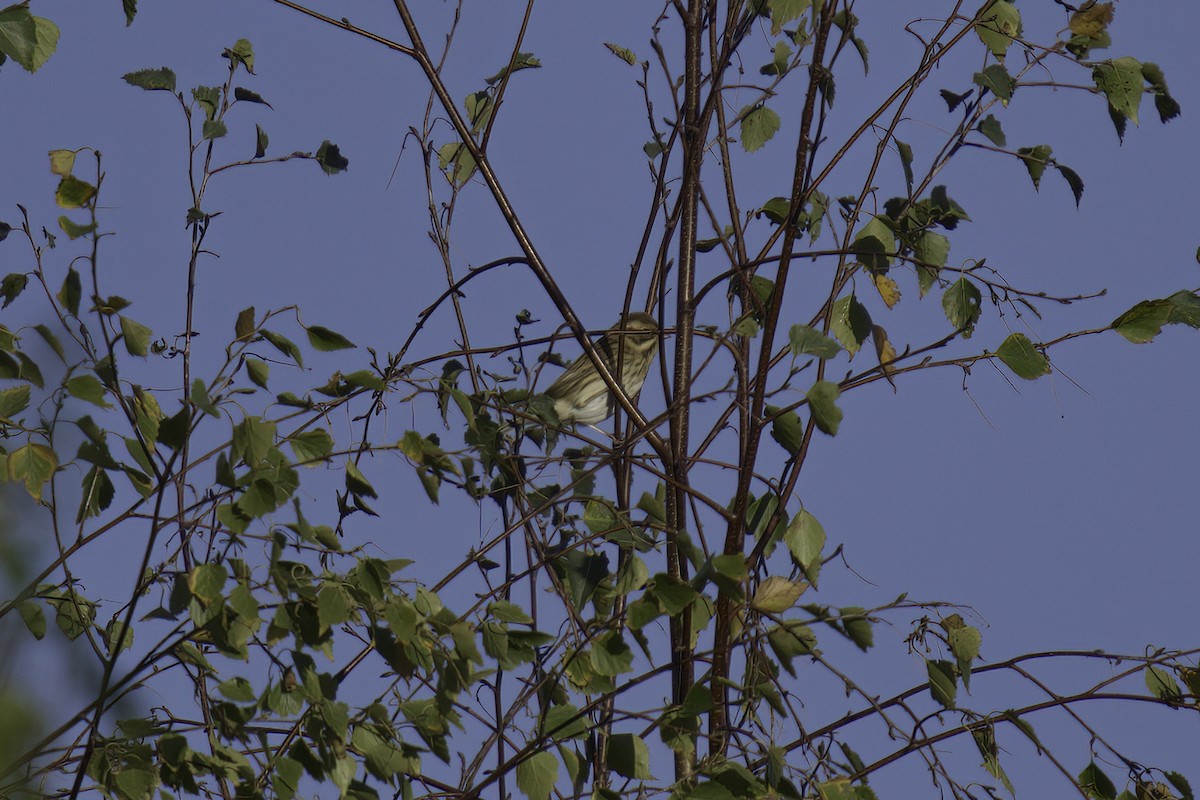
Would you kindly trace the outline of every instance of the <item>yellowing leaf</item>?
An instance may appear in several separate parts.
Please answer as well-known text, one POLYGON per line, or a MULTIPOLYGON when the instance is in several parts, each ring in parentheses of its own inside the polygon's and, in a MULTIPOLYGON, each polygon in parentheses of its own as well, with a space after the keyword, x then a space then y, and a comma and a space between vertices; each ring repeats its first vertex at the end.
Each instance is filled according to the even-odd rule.
POLYGON ((54 450, 43 444, 31 443, 13 451, 8 457, 7 470, 9 479, 24 483, 29 494, 40 502, 44 485, 53 477, 58 465, 57 457, 54 450))
POLYGON ((807 584, 794 582, 780 576, 770 576, 761 583, 756 591, 751 603, 751 607, 759 611, 770 613, 780 613, 792 607, 796 601, 807 588, 807 584))
POLYGON ((1112 21, 1114 16, 1113 3, 1097 3, 1072 14, 1069 23, 1069 27, 1072 33, 1093 38, 1105 30, 1112 21))

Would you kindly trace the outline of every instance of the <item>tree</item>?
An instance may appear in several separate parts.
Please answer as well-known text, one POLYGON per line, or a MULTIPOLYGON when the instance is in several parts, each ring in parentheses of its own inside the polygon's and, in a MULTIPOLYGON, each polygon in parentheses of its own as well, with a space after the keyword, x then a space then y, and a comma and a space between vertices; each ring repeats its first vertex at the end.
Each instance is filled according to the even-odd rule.
MULTIPOLYGON (((1085 797, 1192 797, 1186 776, 1129 749, 1084 710, 1103 701, 1193 712, 1200 681, 1191 644, 1131 654, 1059 649, 983 660, 981 627, 971 611, 946 601, 858 600, 871 593, 838 566, 852 532, 828 538, 804 484, 865 395, 882 406, 916 374, 997 366, 1015 383, 1047 379, 1067 341, 1149 342, 1167 325, 1200 326, 1200 295, 1186 289, 1134 303, 1109 323, 1080 327, 1052 309, 1090 299, 1008 282, 1005 251, 958 256, 966 228, 1005 222, 976 212, 946 175, 970 186, 1017 167, 1038 188, 1048 174, 1082 202, 1083 178, 1046 144, 1009 147, 1006 126, 1028 97, 1052 90, 1106 106, 1120 139, 1149 94, 1163 123, 1179 114, 1160 67, 1128 56, 1106 59, 1114 13, 1108 2, 1023 15, 1010 2, 946 3, 940 14, 887 30, 891 14, 851 2, 667 3, 650 28, 650 53, 605 44, 642 99, 650 187, 622 310, 651 310, 663 324, 662 356, 639 400, 620 391, 611 436, 560 421, 544 391, 568 352, 599 359, 584 320, 616 318, 571 299, 498 162, 518 152, 501 121, 540 62, 528 11, 495 63, 469 62, 474 83, 464 98, 450 79, 473 8, 394 9, 401 39, 280 0, 274 15, 418 67, 429 100, 400 110, 407 134, 398 174, 423 200, 441 284, 431 289, 429 269, 409 264, 424 307, 409 328, 364 345, 351 312, 326 320, 287 301, 292 276, 275 284, 264 312, 205 281, 227 227, 270 216, 258 208, 227 212, 232 195, 286 179, 258 165, 305 160, 336 176, 350 165, 336 143, 278 156, 267 134, 270 67, 246 37, 227 45, 222 83, 183 91, 175 68, 146 65, 123 76, 146 118, 178 112, 186 122, 187 252, 175 280, 183 300, 145 292, 110 261, 109 158, 90 148, 50 150, 61 234, 22 205, 3 245, 27 264, 6 277, 0 405, 8 479, 31 498, 30 519, 53 536, 0 609, 28 627, 22 646, 42 649, 49 615, 91 673, 77 701, 9 704, 44 712, 44 730, 9 748, 1 792, 279 796, 302 794, 509 796, 850 797, 889 796, 892 763, 915 762, 944 794, 982 798, 1010 788, 1011 752, 1042 761, 1085 797), (441 569, 443 526, 468 512, 483 535, 467 557, 441 569), (874 52, 918 41, 905 73, 858 75, 874 52), (393 495, 400 464, 410 467, 427 499, 393 495), (113 551, 128 552, 125 584, 106 575, 113 551), (1051 709, 1073 724, 1048 738, 1041 723, 1051 709), (872 675, 859 651, 896 666, 872 675), (472 297, 505 297, 480 311, 472 297)), ((17 5, 0 13, 0 50, 30 72, 52 62, 58 27, 17 5)), ((321 288, 332 298, 351 287, 341 264, 321 288)), ((602 276, 587 275, 585 302, 597 304, 602 276)), ((352 254, 357 232, 329 232, 352 254)))

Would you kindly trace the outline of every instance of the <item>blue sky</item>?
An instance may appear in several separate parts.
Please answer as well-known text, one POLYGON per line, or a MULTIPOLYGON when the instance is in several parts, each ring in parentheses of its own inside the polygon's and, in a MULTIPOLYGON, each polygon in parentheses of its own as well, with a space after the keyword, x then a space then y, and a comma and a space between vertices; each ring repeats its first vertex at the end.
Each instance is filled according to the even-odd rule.
MULTIPOLYGON (((983 633, 983 656, 993 661, 1040 649, 1103 649, 1136 654, 1153 647, 1195 645, 1195 449, 1200 439, 1194 399, 1200 382, 1195 331, 1169 327, 1153 344, 1134 346, 1112 332, 1065 344, 1051 352, 1055 373, 1031 384, 979 363, 966 381, 954 367, 873 385, 842 397, 845 418, 837 438, 818 437, 797 489, 852 569, 830 568, 817 601, 870 606, 907 591, 913 599, 959 602, 983 633)), ((0 219, 14 224, 21 202, 39 227, 56 219, 46 150, 92 146, 105 155, 105 226, 118 231, 105 250, 111 290, 131 298, 136 318, 163 334, 179 330, 187 243, 183 121, 169 96, 130 88, 119 76, 137 69, 170 65, 184 88, 223 80, 222 49, 243 36, 255 44, 259 76, 241 81, 275 107, 240 106, 221 150, 231 159, 249 157, 255 122, 269 131, 273 155, 335 141, 351 161, 348 173, 329 179, 308 163, 259 166, 221 176, 212 189, 215 258, 203 263, 199 283, 199 359, 221 352, 240 308, 300 305, 305 323, 327 325, 382 353, 397 348, 419 313, 445 288, 426 230, 428 218, 418 152, 401 149, 409 125, 420 125, 427 92, 418 68, 404 57, 268 3, 149 4, 126 30, 118 6, 40 1, 33 8, 63 28, 59 51, 36 76, 7 63, 0 75, 0 132, 8 157, 0 171, 0 219)), ((1087 183, 1079 210, 1060 177, 1048 173, 1037 193, 1020 163, 984 152, 964 152, 939 178, 975 220, 954 233, 951 262, 984 257, 1014 285, 1063 295, 1108 290, 1104 297, 1062 308, 1044 302, 1045 320, 987 317, 962 353, 994 347, 1013 329, 1043 341, 1070 330, 1101 327, 1138 301, 1198 286, 1195 180, 1200 61, 1193 41, 1200 10, 1183 0, 1119 4, 1111 55, 1159 62, 1184 115, 1163 127, 1145 100, 1141 120, 1119 144, 1101 98, 1080 92, 1022 88, 1000 116, 1011 146, 1046 144, 1087 183)), ((614 321, 649 204, 645 114, 632 70, 603 49, 608 40, 651 56, 646 40, 658 6, 630 2, 595 5, 560 3, 536 7, 526 46, 545 66, 514 75, 494 133, 490 158, 537 246, 586 324, 599 330, 614 321)), ((431 507, 411 472, 394 462, 377 473, 394 494, 383 506, 399 516, 355 530, 389 556, 418 558, 416 574, 433 580, 500 527, 490 512, 460 501, 431 507)), ((842 61, 831 138, 855 127, 872 100, 890 93, 919 48, 889 26, 918 12, 903 3, 862 15, 873 67, 866 78, 852 53, 842 61)), ((444 77, 459 100, 506 62, 520 6, 469 3, 444 77)), ((557 322, 535 282, 517 267, 480 280, 464 300, 476 344, 510 339, 514 313, 530 307, 548 334, 557 322)), ((1159 713, 1149 722, 1125 706, 1097 711, 1139 757, 1179 768, 1194 762, 1195 719, 1159 713)), ((453 256, 458 271, 519 252, 481 182, 466 188, 456 215, 453 256)), ((792 146, 787 95, 778 101, 786 130, 757 154, 737 156, 746 208, 786 192, 792 146)), ((939 71, 897 134, 928 159, 937 132, 953 124, 935 90, 966 87, 983 54, 939 71)), ((869 308, 900 348, 949 332, 936 295, 918 301, 911 275, 897 309, 869 308)), ((921 682, 924 667, 902 653, 902 624, 864 658, 843 654, 863 678, 896 688, 921 682)), ((349 10, 354 23, 401 42, 404 34, 388 3, 349 10)), ((443 313, 421 335, 414 356, 452 350, 453 320, 443 313)), ((1058 5, 1025 0, 1026 29, 1053 32, 1064 18, 1058 5)), ((855 192, 873 139, 833 177, 833 196, 855 192)), ((1020 767, 1006 762, 1019 791, 1061 786, 1043 766, 1020 767)), ((435 419, 393 407, 387 430, 435 430, 435 419)), ((903 187, 899 160, 890 152, 879 175, 881 199, 903 187)), ((130 569, 122 551, 97 552, 98 577, 130 569)), ((770 58, 765 34, 747 45, 747 78, 770 58)), ((12 236, 0 251, 4 273, 30 268, 12 236)), ((451 6, 420 8, 432 47, 451 6)), ((150 364, 144 380, 170 386, 175 366, 150 364)), ((1086 742, 1077 739, 1063 749, 1076 772, 1086 761, 1086 742)), ((866 351, 851 364, 836 362, 831 376, 872 363, 866 351)), ((810 702, 833 715, 840 706, 834 693, 810 702)), ((343 362, 317 357, 311 381, 343 362)), ((697 321, 728 324, 716 302, 697 321)), ((648 388, 641 405, 658 411, 663 399, 648 388)), ((801 292, 792 323, 812 314, 801 292)), ((1085 79, 1060 66, 1053 77, 1070 83, 1085 79)), ((920 771, 900 768, 893 780, 919 781, 920 771)), ((724 268, 713 253, 700 270, 724 268)))

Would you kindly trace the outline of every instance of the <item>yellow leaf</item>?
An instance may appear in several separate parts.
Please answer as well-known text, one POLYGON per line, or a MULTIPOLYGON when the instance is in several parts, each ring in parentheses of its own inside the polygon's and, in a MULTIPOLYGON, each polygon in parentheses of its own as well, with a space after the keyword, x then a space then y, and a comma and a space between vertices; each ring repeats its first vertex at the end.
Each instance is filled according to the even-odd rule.
POLYGON ((900 299, 901 293, 895 280, 885 275, 879 274, 874 274, 873 279, 874 283, 884 303, 889 309, 895 306, 900 299))
POLYGON ((890 377, 894 372, 894 367, 891 363, 897 358, 897 352, 895 348, 890 342, 885 329, 875 324, 872 328, 872 336, 878 358, 884 375, 890 377))
POLYGON ((793 606, 795 602, 807 588, 807 584, 794 582, 780 576, 770 576, 760 584, 751 603, 752 608, 769 613, 779 613, 785 611, 793 606))
POLYGON ((61 149, 58 149, 49 151, 50 164, 52 173, 64 177, 71 175, 76 157, 77 151, 61 149))

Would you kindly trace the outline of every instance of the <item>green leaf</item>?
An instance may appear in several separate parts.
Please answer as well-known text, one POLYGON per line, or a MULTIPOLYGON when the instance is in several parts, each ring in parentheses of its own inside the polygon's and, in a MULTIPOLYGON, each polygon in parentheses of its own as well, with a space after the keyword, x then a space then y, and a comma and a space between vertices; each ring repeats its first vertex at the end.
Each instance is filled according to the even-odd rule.
POLYGON ((765 411, 768 416, 773 415, 771 435, 791 456, 795 456, 799 452, 803 442, 804 430, 804 424, 794 410, 781 413, 779 408, 769 405, 765 407, 765 411))
POLYGON ((818 578, 821 565, 821 554, 826 541, 826 533, 821 525, 811 513, 803 509, 790 520, 784 535, 784 541, 794 562, 801 568, 809 582, 815 587, 818 585, 818 578))
POLYGON ((991 64, 981 72, 973 74, 973 82, 994 94, 1001 100, 1002 105, 1007 106, 1012 97, 1015 86, 1015 81, 1003 66, 998 64, 991 64))
POLYGON ((942 88, 939 92, 948 107, 948 112, 952 112, 973 94, 973 90, 958 94, 942 88))
POLYGON ((268 456, 274 448, 276 423, 256 416, 248 416, 234 426, 231 444, 233 462, 241 461, 253 468, 258 467, 268 456))
POLYGON ((109 408, 110 404, 105 399, 105 388, 100 380, 92 374, 79 374, 67 380, 65 386, 70 395, 103 408, 109 408))
POLYGON ((1161 700, 1176 701, 1182 697, 1182 692, 1175 678, 1165 670, 1154 666, 1148 666, 1144 672, 1144 678, 1146 686, 1153 696, 1161 700))
POLYGON ((741 131, 741 142, 745 152, 753 152, 758 150, 777 133, 781 125, 781 120, 777 113, 764 105, 743 109, 740 127, 741 131))
POLYGON ((769 15, 771 22, 771 35, 776 36, 783 32, 784 26, 800 17, 811 5, 811 0, 767 0, 760 8, 766 10, 759 12, 769 15))
POLYGON ((143 498, 147 498, 153 493, 155 486, 146 474, 131 467, 125 466, 123 470, 133 487, 143 498))
POLYGON ((928 204, 933 220, 939 225, 949 230, 955 229, 960 221, 971 221, 970 217, 961 206, 948 195, 946 186, 938 185, 932 189, 928 200, 928 204))
POLYGON ((1093 760, 1080 774, 1076 780, 1085 796, 1094 800, 1114 800, 1116 796, 1116 786, 1093 760))
POLYGON ((65 352, 61 343, 51 330, 44 324, 34 326, 35 330, 57 355, 61 361, 65 362, 65 352))
POLYGON ((264 389, 268 388, 269 366, 266 362, 254 357, 248 357, 246 360, 247 375, 254 384, 264 389))
POLYGON ((1128 340, 1136 344, 1148 342, 1160 333, 1163 325, 1170 324, 1184 324, 1194 328, 1200 328, 1200 296, 1191 291, 1181 291, 1163 299, 1142 301, 1120 316, 1110 326, 1128 340))
POLYGON ((256 159, 264 157, 269 143, 269 136, 260 126, 256 124, 256 136, 255 155, 252 157, 256 159))
POLYGON ((2 308, 7 308, 23 291, 26 287, 28 283, 28 276, 22 273, 9 273, 0 284, 0 294, 4 299, 2 308))
POLYGON ((845 778, 839 778, 818 784, 817 789, 820 800, 865 800, 856 791, 850 780, 845 778))
POLYGON ((591 661, 596 674, 604 676, 617 676, 631 671, 633 662, 633 652, 619 632, 611 631, 598 638, 591 651, 591 661))
POLYGON ((355 344, 340 334, 322 326, 313 325, 306 328, 306 332, 311 346, 317 351, 332 351, 355 348, 355 344))
POLYGON ((892 261, 888 254, 896 251, 895 235, 884 217, 874 215, 855 236, 850 248, 859 263, 874 271, 885 272, 892 261))
POLYGON ((206 120, 202 125, 202 138, 208 140, 212 140, 223 137, 227 135, 227 127, 223 121, 217 120, 206 120))
POLYGON ((1187 779, 1180 773, 1172 771, 1165 771, 1164 776, 1167 780, 1181 795, 1184 800, 1194 800, 1194 794, 1187 779))
POLYGON ((505 76, 513 72, 527 69, 540 68, 542 65, 539 59, 531 53, 523 52, 519 52, 499 71, 484 81, 489 85, 493 85, 503 80, 505 76))
POLYGON ((226 698, 235 702, 246 703, 253 702, 256 698, 253 686, 246 678, 238 676, 221 682, 216 687, 218 692, 226 698))
POLYGON ((223 57, 228 58, 232 61, 235 67, 239 65, 243 66, 249 74, 254 74, 255 57, 252 45, 250 41, 244 38, 239 38, 232 47, 224 50, 223 57))
POLYGON ((1028 380, 1034 380, 1051 372, 1048 358, 1034 347, 1030 340, 1023 333, 1012 333, 1004 340, 996 352, 1001 361, 1019 377, 1028 380))
POLYGON ((192 89, 192 97, 196 104, 204 111, 206 120, 210 121, 214 120, 219 109, 221 100, 221 88, 214 86, 199 86, 192 89))
POLYGON ((812 414, 813 420, 819 430, 828 435, 835 437, 843 417, 843 412, 836 406, 835 402, 840 395, 840 388, 830 381, 820 380, 811 387, 806 394, 812 414))
POLYGON ((386 384, 378 374, 370 370, 360 370, 342 376, 346 383, 375 391, 381 391, 386 388, 386 384))
POLYGON ((766 216, 770 222, 780 225, 786 221, 791 208, 790 199, 783 197, 774 197, 769 200, 756 212, 756 216, 766 216))
POLYGON ((80 276, 74 268, 69 268, 68 272, 57 298, 63 305, 67 312, 74 316, 78 315, 80 301, 82 294, 82 288, 80 276))
POLYGON ((1040 188, 1040 181, 1047 165, 1052 163, 1051 157, 1052 149, 1049 145, 1040 145, 1032 147, 1023 147, 1018 149, 1017 154, 1023 161, 1030 175, 1036 190, 1040 188))
POLYGON ((57 203, 60 207, 69 209, 85 207, 94 197, 96 188, 90 184, 72 176, 62 178, 56 190, 55 198, 57 203))
POLYGON ((158 69, 146 69, 125 74, 123 78, 126 82, 133 86, 147 90, 164 90, 174 93, 176 89, 176 77, 174 72, 166 66, 158 69))
POLYGON ((873 645, 873 630, 864 608, 853 606, 839 609, 842 626, 847 637, 860 649, 866 653, 873 645))
POLYGON ((1073 170, 1057 162, 1053 162, 1055 167, 1067 182, 1073 194, 1077 207, 1079 207, 1084 189, 1084 184, 1080 176, 1073 170))
POLYGON ((771 62, 759 68, 760 74, 771 75, 783 75, 787 73, 793 51, 791 47, 786 42, 781 39, 775 43, 773 50, 773 58, 771 62))
POLYGON ((927 230, 921 233, 913 242, 913 251, 915 258, 924 263, 917 265, 917 272, 920 296, 924 297, 936 280, 940 268, 946 264, 950 247, 950 241, 946 236, 927 230))
POLYGON ((86 235, 94 232, 98 227, 96 223, 86 224, 77 224, 65 215, 58 216, 58 223, 61 230, 72 240, 74 240, 86 235))
POLYGON ((323 429, 319 428, 299 433, 289 440, 297 461, 303 463, 323 461, 333 449, 334 443, 329 433, 323 429))
POLYGON ((19 607, 19 611, 22 619, 27 628, 33 635, 35 639, 40 640, 44 638, 46 629, 46 622, 45 615, 41 607, 32 601, 24 601, 19 607))
POLYGON ((518 763, 516 767, 516 779, 517 787, 528 800, 548 800, 558 778, 558 761, 551 752, 542 751, 533 753, 525 760, 518 763))
POLYGON ((20 385, 0 391, 0 419, 7 420, 12 420, 14 416, 24 410, 29 404, 31 390, 29 385, 20 385))
POLYGON ((983 766, 991 775, 1001 781, 1010 794, 1014 794, 1011 783, 999 762, 999 749, 996 743, 994 726, 990 725, 983 727, 972 728, 971 734, 983 759, 983 766))
POLYGON ((805 325, 793 325, 789 331, 789 341, 793 356, 812 355, 822 359, 834 358, 842 350, 837 342, 822 333, 816 329, 805 325))
POLYGON ((263 329, 260 332, 263 337, 281 352, 294 360, 298 366, 303 367, 303 362, 300 350, 292 341, 279 334, 263 329))
POLYGON ((1021 20, 1020 13, 1014 5, 1006 0, 996 0, 988 7, 989 0, 985 0, 975 26, 976 32, 981 40, 997 58, 1003 58, 1012 42, 1013 38, 1019 36, 1021 31, 1021 20))
POLYGON ((927 659, 926 663, 931 695, 933 699, 945 708, 952 710, 955 706, 957 689, 953 664, 948 661, 927 659))
POLYGON ((346 465, 346 475, 345 480, 347 489, 353 494, 357 496, 364 496, 375 500, 378 496, 372 485, 368 482, 363 474, 353 462, 347 460, 346 465))
POLYGON ((811 628, 793 620, 771 627, 768 632, 768 642, 780 663, 792 676, 797 675, 791 663, 795 656, 811 655, 816 647, 818 640, 811 628))
POLYGON ((948 288, 943 296, 942 305, 947 318, 954 327, 963 331, 964 338, 970 338, 975 324, 979 319, 981 312, 981 295, 977 287, 966 278, 962 277, 948 288))
POLYGON ((852 293, 835 301, 832 308, 830 323, 830 330, 852 357, 856 353, 871 331, 871 320, 869 312, 852 293))
POLYGON ((4 56, 10 57, 27 71, 33 73, 43 66, 56 49, 60 34, 59 28, 50 20, 31 15, 27 3, 19 3, 0 10, 0 63, 4 56))
POLYGON ((610 531, 618 526, 618 519, 610 504, 602 499, 592 499, 587 502, 584 508, 583 521, 590 531, 598 534, 610 531))
POLYGON ((122 0, 123 9, 125 14, 127 27, 131 25, 137 13, 137 4, 138 0, 122 0))
POLYGON ((112 503, 115 492, 113 481, 109 479, 108 473, 96 463, 83 478, 83 495, 79 499, 79 511, 76 516, 76 524, 82 523, 86 518, 99 516, 112 503))
POLYGON ((126 348, 131 355, 145 357, 149 351, 149 345, 152 334, 151 329, 142 324, 121 315, 120 322, 126 348))
POLYGON ((340 587, 327 584, 320 589, 317 596, 317 612, 319 628, 322 635, 331 628, 352 618, 350 599, 340 587))
MULTIPOLYGON (((188 438, 190 421, 191 423, 190 407, 185 405, 175 414, 160 421, 158 429, 158 441, 177 451, 182 449, 184 443, 188 438)), ((235 428, 235 437, 237 432, 235 428)))
POLYGON ((56 611, 56 625, 70 641, 76 639, 93 625, 96 614, 96 604, 69 588, 55 597, 47 598, 56 611))
MULTIPOLYGON (((134 631, 132 627, 128 627, 122 619, 113 618, 105 628, 105 645, 110 656, 131 648, 134 640, 134 631)), ((149 797, 149 791, 144 795, 126 795, 129 796, 142 796, 149 797)))
POLYGON ((477 133, 484 130, 491 118, 495 107, 493 95, 489 90, 481 90, 467 95, 464 101, 464 106, 472 131, 477 133))
POLYGON ((1092 76, 1097 89, 1106 96, 1110 109, 1114 114, 1131 121, 1136 125, 1138 121, 1138 113, 1143 92, 1143 70, 1141 62, 1131 57, 1123 57, 1098 64, 1093 68, 1092 76))
POLYGON ((256 331, 255 318, 255 308, 251 306, 240 311, 235 321, 235 341, 250 341, 256 331))
POLYGON ((631 50, 627 48, 619 46, 605 41, 604 45, 610 52, 631 66, 636 64, 638 60, 636 54, 631 50))
POLYGON ((1180 115, 1181 109, 1179 104, 1170 94, 1167 87, 1164 74, 1157 64, 1146 62, 1141 64, 1143 77, 1150 86, 1155 95, 1155 105, 1162 123, 1166 123, 1180 115))
POLYGON ((213 403, 202 378, 196 378, 193 381, 190 397, 195 406, 209 416, 216 417, 220 416, 218 409, 213 403))
POLYGON ((439 165, 446 174, 448 179, 457 186, 465 185, 475 172, 477 165, 470 151, 460 142, 451 142, 438 149, 439 165))
POLYGON ((903 142, 898 139, 894 139, 900 159, 905 178, 907 189, 911 195, 914 179, 912 165, 914 157, 911 146, 903 142))
POLYGON ((228 577, 227 569, 223 564, 215 563, 206 563, 195 567, 187 574, 187 587, 190 594, 205 605, 209 605, 220 598, 228 577))
POLYGON ((16 351, 15 355, 17 360, 14 366, 11 361, 7 366, 5 377, 22 379, 40 388, 44 388, 44 381, 39 366, 29 356, 22 352, 16 351))
POLYGON ((328 175, 333 175, 346 170, 349 162, 341 153, 339 147, 328 140, 324 140, 314 156, 322 170, 328 175))
POLYGON ((1007 141, 999 121, 994 116, 990 114, 978 124, 977 129, 996 146, 1001 148, 1006 147, 1007 141))
POLYGON ((653 778, 650 769, 650 760, 648 746, 642 738, 631 733, 613 734, 609 741, 608 764, 618 775, 635 780, 648 780, 653 778))

